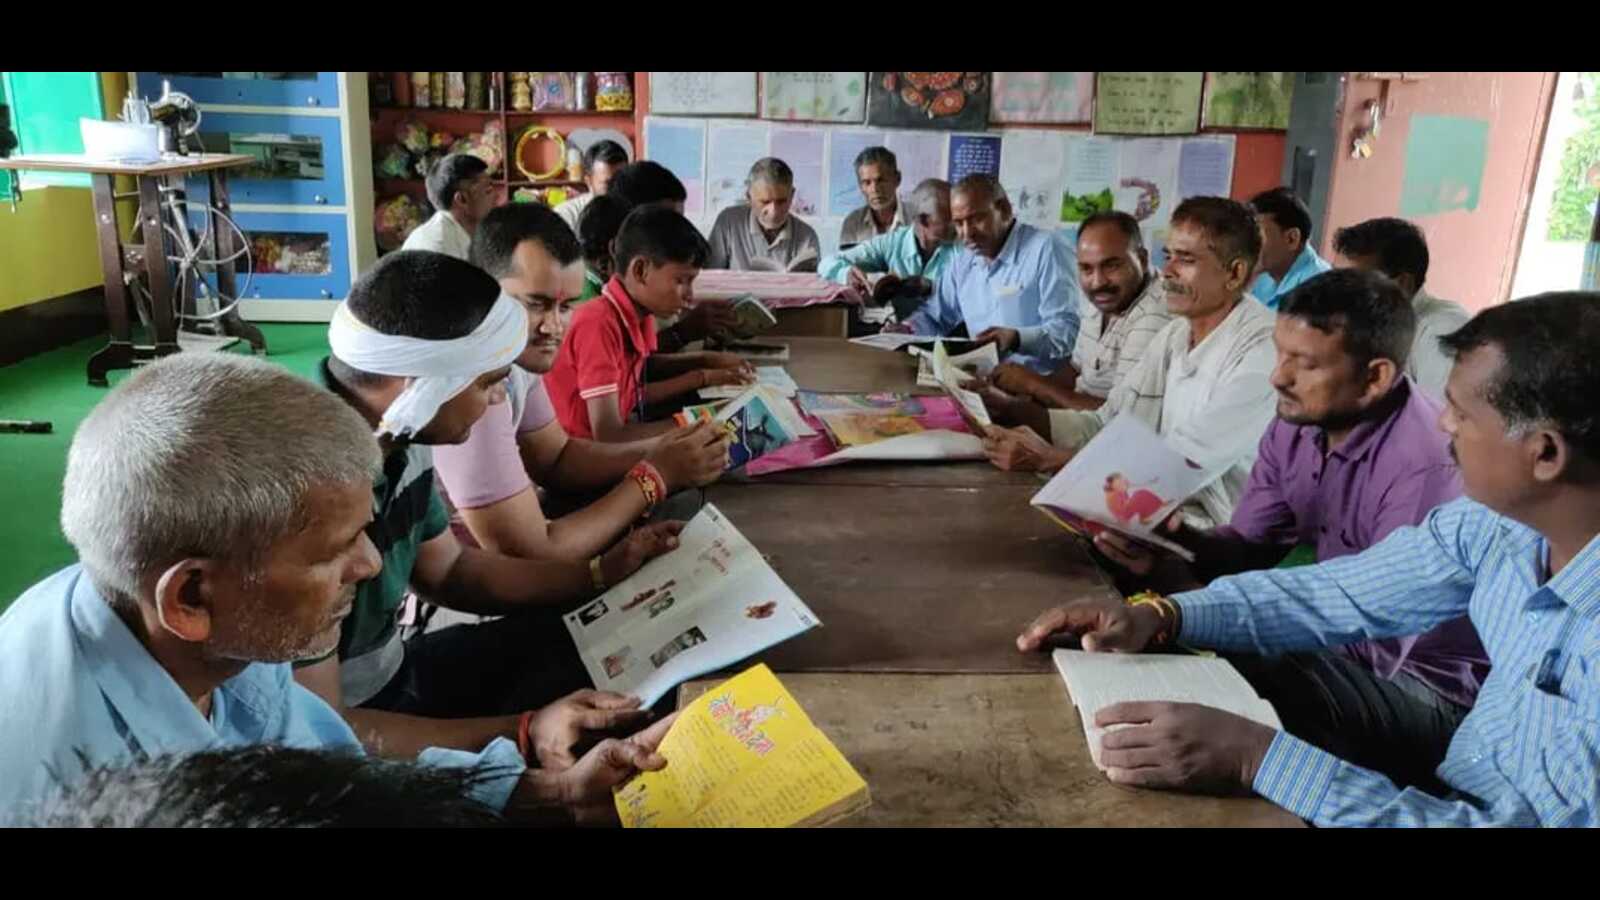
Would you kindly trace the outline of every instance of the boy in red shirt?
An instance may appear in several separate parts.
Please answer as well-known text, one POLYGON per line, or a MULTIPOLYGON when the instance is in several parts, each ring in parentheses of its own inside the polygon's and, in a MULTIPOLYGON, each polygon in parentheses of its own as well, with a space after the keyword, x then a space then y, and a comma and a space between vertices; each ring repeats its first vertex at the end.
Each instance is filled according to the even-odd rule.
POLYGON ((754 372, 742 358, 728 353, 657 353, 655 316, 674 317, 693 305, 693 283, 709 256, 709 245, 692 223, 666 205, 651 204, 634 209, 624 221, 614 245, 615 272, 596 299, 578 309, 545 384, 562 425, 570 435, 607 442, 642 440, 671 431, 676 425, 671 419, 642 422, 644 408, 709 386, 752 383, 754 372))

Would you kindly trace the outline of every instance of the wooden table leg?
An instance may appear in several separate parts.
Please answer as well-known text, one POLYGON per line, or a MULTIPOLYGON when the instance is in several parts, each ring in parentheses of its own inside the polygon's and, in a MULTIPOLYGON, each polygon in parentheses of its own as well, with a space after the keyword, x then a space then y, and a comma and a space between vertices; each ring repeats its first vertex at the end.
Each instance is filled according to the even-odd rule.
POLYGON ((110 339, 107 345, 90 357, 87 367, 88 383, 92 386, 108 387, 107 372, 112 369, 131 368, 134 356, 123 261, 114 200, 114 176, 107 174, 91 175, 98 241, 105 286, 105 299, 110 339))
MULTIPOLYGON (((225 334, 247 340, 255 352, 266 353, 266 342, 259 328, 245 321, 236 307, 220 317, 220 324, 225 334)), ((216 215, 210 215, 209 220, 217 260, 226 260, 241 248, 236 247, 232 228, 223 226, 216 215)), ((231 205, 228 190, 226 169, 213 169, 209 174, 211 201, 216 210, 231 217, 231 205)), ((219 292, 225 297, 234 297, 236 290, 236 262, 231 260, 218 265, 216 275, 219 292)))
POLYGON ((159 177, 142 175, 138 179, 140 208, 139 212, 145 246, 145 263, 151 299, 151 317, 154 334, 154 356, 159 357, 180 351, 176 335, 176 318, 174 310, 174 283, 168 260, 167 246, 160 202, 159 177))

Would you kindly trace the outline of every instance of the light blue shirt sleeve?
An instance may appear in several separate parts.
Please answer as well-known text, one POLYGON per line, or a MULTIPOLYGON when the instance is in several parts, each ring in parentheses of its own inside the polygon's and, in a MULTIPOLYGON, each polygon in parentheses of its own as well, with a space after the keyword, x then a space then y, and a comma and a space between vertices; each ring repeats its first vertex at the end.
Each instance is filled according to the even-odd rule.
POLYGON ((1182 613, 1181 640, 1192 645, 1265 654, 1324 648, 1358 641, 1415 635, 1468 612, 1476 577, 1476 555, 1480 554, 1486 528, 1493 528, 1493 516, 1469 500, 1461 499, 1433 510, 1419 527, 1403 527, 1362 553, 1304 567, 1248 572, 1215 580, 1206 588, 1173 596, 1182 613))
POLYGON ((897 235, 895 230, 856 245, 845 251, 824 257, 819 266, 818 273, 822 278, 844 285, 848 285, 848 272, 853 266, 869 273, 886 272, 891 270, 890 264, 893 242, 897 235))
POLYGON ((1053 370, 1069 360, 1080 328, 1080 318, 1078 310, 1078 283, 1073 259, 1063 242, 1046 232, 1048 250, 1041 254, 1040 278, 1040 325, 1019 327, 1019 351, 1046 362, 1053 370))
POLYGON ((515 743, 503 737, 498 737, 478 753, 444 748, 428 748, 419 753, 418 760, 421 764, 443 768, 478 768, 483 770, 486 776, 473 787, 472 794, 476 800, 494 809, 503 811, 527 766, 515 743))
POLYGON ((944 270, 931 297, 916 313, 905 321, 910 326, 913 334, 935 336, 947 335, 963 321, 963 314, 958 302, 957 277, 958 263, 953 260, 944 270))

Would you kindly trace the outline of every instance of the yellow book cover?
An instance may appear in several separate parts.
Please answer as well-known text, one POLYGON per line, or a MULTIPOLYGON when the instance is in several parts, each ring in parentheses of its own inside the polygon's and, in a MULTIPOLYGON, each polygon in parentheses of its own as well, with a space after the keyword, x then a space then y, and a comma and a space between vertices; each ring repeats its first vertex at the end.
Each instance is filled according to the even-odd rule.
POLYGON ((664 770, 641 773, 615 790, 614 799, 623 827, 790 827, 827 824, 867 806, 869 799, 867 784, 823 733, 818 729, 765 664, 751 668, 699 697, 683 710, 658 749, 668 762, 664 770))

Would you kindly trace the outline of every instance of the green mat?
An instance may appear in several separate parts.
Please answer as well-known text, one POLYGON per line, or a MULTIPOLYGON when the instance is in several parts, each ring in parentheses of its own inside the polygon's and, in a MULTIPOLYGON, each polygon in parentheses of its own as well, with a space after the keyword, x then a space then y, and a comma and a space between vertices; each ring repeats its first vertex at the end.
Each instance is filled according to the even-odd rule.
MULTIPOLYGON (((0 434, 0 543, 5 563, 0 569, 0 611, 33 584, 75 560, 75 554, 59 530, 61 490, 67 450, 77 426, 92 407, 105 395, 106 389, 87 386, 86 361, 107 339, 102 335, 0 369, 0 419, 48 420, 54 424, 53 434, 0 434)), ((270 351, 267 358, 307 377, 327 351, 326 324, 269 324, 261 326, 270 351)), ((128 370, 110 373, 112 385, 127 377, 128 370)), ((249 345, 239 344, 231 352, 240 352, 249 345)))

